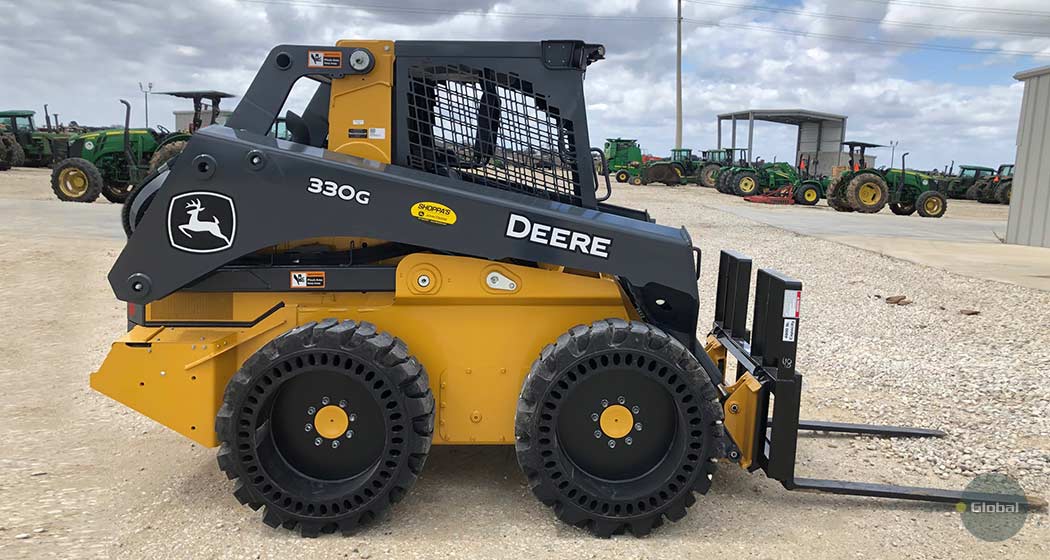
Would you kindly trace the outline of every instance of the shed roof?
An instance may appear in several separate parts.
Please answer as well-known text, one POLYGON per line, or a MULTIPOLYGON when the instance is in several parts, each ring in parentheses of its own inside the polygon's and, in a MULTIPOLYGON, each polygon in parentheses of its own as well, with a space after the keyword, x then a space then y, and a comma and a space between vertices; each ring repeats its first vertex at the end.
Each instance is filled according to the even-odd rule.
POLYGON ((753 109, 748 110, 719 114, 717 119, 724 120, 736 119, 741 120, 746 120, 752 117, 756 120, 786 124, 798 125, 810 122, 844 122, 847 116, 800 109, 784 109, 762 110, 753 109))
POLYGON ((1050 65, 1019 72, 1013 76, 1017 80, 1025 80, 1048 74, 1050 74, 1050 65))

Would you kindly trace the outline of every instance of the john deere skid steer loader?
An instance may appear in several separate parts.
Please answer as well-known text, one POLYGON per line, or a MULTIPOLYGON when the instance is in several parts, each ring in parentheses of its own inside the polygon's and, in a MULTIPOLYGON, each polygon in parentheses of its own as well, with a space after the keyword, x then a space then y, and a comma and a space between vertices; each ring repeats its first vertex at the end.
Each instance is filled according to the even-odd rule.
POLYGON ((357 529, 406 496, 423 468, 431 445, 513 444, 529 487, 561 520, 605 536, 624 531, 643 536, 666 519, 678 520, 711 483, 718 460, 765 472, 792 489, 955 502, 975 499, 1028 503, 1022 495, 964 496, 958 492, 794 478, 795 446, 799 429, 933 436, 933 431, 798 421, 801 378, 794 363, 802 284, 777 273, 759 270, 753 330, 745 330, 752 265, 745 257, 723 252, 714 329, 704 342, 697 335, 699 253, 685 229, 656 225, 645 212, 608 205, 608 176, 600 181, 590 148, 581 80, 587 67, 604 56, 604 47, 575 41, 516 43, 341 41, 335 46, 279 46, 271 52, 227 125, 206 127, 190 138, 183 153, 156 171, 125 205, 129 241, 108 276, 116 297, 127 302, 129 328, 91 379, 91 386, 204 446, 217 446, 219 468, 235 481, 235 498, 254 509, 265 508, 263 522, 311 535, 357 529), (319 83, 305 114, 285 113, 291 142, 267 136, 295 82, 304 77, 319 83))

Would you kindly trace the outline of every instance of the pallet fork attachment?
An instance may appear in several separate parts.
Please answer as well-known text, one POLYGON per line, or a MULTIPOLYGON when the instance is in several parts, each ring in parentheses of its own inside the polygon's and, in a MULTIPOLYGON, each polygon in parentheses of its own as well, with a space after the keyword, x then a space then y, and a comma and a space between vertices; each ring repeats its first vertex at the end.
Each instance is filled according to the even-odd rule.
POLYGON ((746 324, 752 265, 750 258, 732 251, 721 251, 719 263, 715 316, 706 350, 723 376, 721 387, 726 404, 727 432, 733 441, 727 448, 727 457, 752 471, 760 469, 768 476, 781 482, 785 489, 956 504, 976 502, 1014 504, 1027 509, 1046 509, 1046 501, 1037 497, 825 479, 803 478, 795 476, 798 431, 820 431, 898 437, 944 437, 944 432, 920 428, 799 420, 802 375, 795 370, 802 283, 773 270, 758 269, 752 331, 747 331, 746 324), (750 382, 753 417, 744 423, 752 430, 743 434, 732 419, 740 407, 734 398, 745 384, 741 380, 750 382), (732 356, 737 362, 735 382, 726 377, 726 355, 732 356))

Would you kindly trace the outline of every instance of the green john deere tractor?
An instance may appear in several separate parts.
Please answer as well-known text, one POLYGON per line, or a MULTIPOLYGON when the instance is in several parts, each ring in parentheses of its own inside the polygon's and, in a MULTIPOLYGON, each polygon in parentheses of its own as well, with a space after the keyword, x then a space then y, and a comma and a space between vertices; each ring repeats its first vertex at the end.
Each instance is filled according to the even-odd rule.
POLYGON ((672 157, 650 162, 641 168, 637 176, 631 178, 630 183, 636 185, 655 183, 660 183, 672 186, 699 182, 698 174, 700 166, 700 159, 692 154, 692 150, 688 148, 672 149, 672 157))
POLYGON ((733 194, 733 190, 732 181, 736 172, 745 169, 753 168, 754 166, 749 160, 749 155, 747 150, 742 148, 722 148, 724 154, 722 161, 719 165, 718 169, 713 173, 714 177, 715 187, 718 191, 727 194, 733 194))
POLYGON ((191 135, 204 126, 203 115, 204 111, 210 111, 211 115, 210 124, 219 124, 221 99, 235 97, 231 94, 212 90, 201 90, 199 91, 184 91, 158 92, 159 95, 165 95, 192 100, 193 106, 193 115, 192 120, 187 129, 169 134, 155 152, 149 162, 149 171, 153 172, 169 160, 180 153, 185 146, 191 135), (211 105, 206 105, 204 101, 208 101, 211 105))
POLYGON ((885 146, 862 142, 843 142, 849 149, 849 168, 833 180, 827 192, 828 204, 835 210, 844 212, 877 213, 888 204, 892 212, 898 215, 911 215, 917 211, 921 217, 939 218, 945 214, 948 199, 938 189, 941 184, 929 174, 907 169, 905 164, 907 153, 901 155, 901 168, 877 169, 868 167, 865 158, 866 149, 885 146))
POLYGON ((716 148, 702 151, 699 174, 699 182, 701 186, 715 189, 719 172, 722 168, 733 164, 733 156, 734 150, 729 148, 716 148))
POLYGON ((93 202, 101 194, 110 202, 121 203, 127 199, 130 189, 148 174, 150 160, 171 134, 161 126, 156 130, 146 128, 130 129, 130 104, 124 100, 120 100, 125 106, 125 125, 123 129, 107 129, 76 135, 69 141, 68 156, 54 165, 51 182, 53 191, 60 200, 78 202, 93 202))
POLYGON ((755 164, 748 166, 738 166, 730 168, 731 176, 728 180, 730 191, 738 196, 749 196, 761 194, 765 192, 796 184, 801 181, 796 169, 790 164, 786 162, 774 162, 772 163, 755 164))
POLYGON ((636 139, 613 138, 606 138, 604 147, 608 173, 614 175, 617 181, 623 183, 628 183, 631 178, 639 174, 642 163, 642 154, 641 149, 636 139))
POLYGON ((0 134, 4 139, 0 141, 4 146, 8 163, 14 167, 28 166, 33 167, 45 167, 64 157, 67 144, 71 134, 52 131, 48 117, 48 127, 42 130, 37 128, 34 121, 35 112, 27 110, 0 111, 0 124, 7 132, 0 134))
POLYGON ((998 168, 994 176, 986 178, 975 184, 975 199, 983 203, 988 203, 1009 204, 1012 187, 1012 180, 1014 172, 1014 164, 1002 164, 998 168))
POLYGON ((949 198, 976 200, 979 185, 996 175, 996 170, 990 167, 971 165, 960 165, 958 175, 949 178, 941 184, 940 191, 949 198))

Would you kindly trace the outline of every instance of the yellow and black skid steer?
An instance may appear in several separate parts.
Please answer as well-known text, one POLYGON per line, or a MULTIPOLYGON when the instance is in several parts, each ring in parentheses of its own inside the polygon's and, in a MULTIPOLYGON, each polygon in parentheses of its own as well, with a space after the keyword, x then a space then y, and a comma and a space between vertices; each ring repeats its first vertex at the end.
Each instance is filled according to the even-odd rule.
POLYGON ((697 339, 699 252, 685 229, 658 225, 643 211, 609 205, 610 183, 589 144, 582 84, 587 66, 604 57, 604 47, 577 41, 505 42, 343 41, 333 46, 280 45, 271 51, 228 123, 198 130, 181 154, 154 172, 126 203, 123 216, 129 239, 108 277, 116 296, 127 303, 129 328, 91 378, 92 387, 202 445, 218 447, 218 465, 235 483, 235 498, 263 514, 265 524, 299 530, 303 536, 355 531, 401 499, 417 480, 432 445, 512 444, 531 491, 561 519, 603 537, 627 531, 642 536, 667 520, 678 520, 710 486, 719 460, 764 472, 790 489, 949 502, 979 500, 1030 504, 1026 497, 795 478, 795 447, 799 430, 813 429, 908 436, 939 435, 930 430, 799 421, 800 375, 794 366, 802 283, 772 271, 758 270, 752 331, 746 331, 752 263, 740 254, 721 253, 715 322, 706 340, 697 339), (281 112, 293 85, 302 78, 318 84, 302 115, 281 112), (279 117, 286 123, 290 141, 269 133, 279 117))

